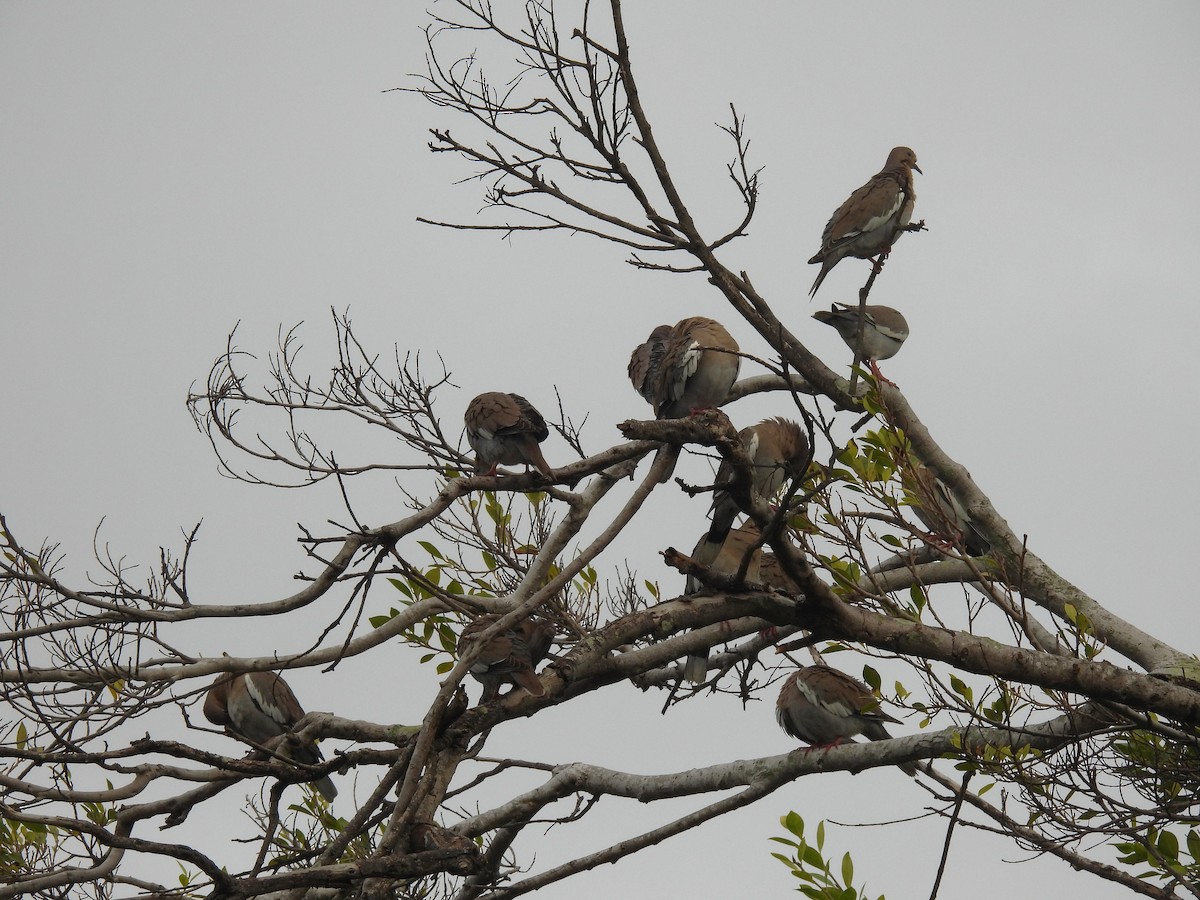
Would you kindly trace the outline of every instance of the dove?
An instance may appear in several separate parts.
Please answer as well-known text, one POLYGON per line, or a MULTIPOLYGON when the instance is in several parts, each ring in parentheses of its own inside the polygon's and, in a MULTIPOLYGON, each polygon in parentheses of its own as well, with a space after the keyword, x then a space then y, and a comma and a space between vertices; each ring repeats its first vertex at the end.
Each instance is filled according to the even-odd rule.
POLYGON ((470 669, 470 674, 484 686, 482 702, 495 698, 504 683, 513 683, 519 685, 532 695, 540 697, 546 693, 533 668, 547 655, 555 635, 554 627, 543 620, 525 619, 480 645, 482 633, 497 622, 501 616, 490 614, 477 617, 464 628, 458 639, 458 653, 461 657, 479 647, 478 653, 470 669))
POLYGON ((913 511, 933 534, 951 544, 959 544, 970 556, 980 556, 989 553, 990 544, 964 507, 940 478, 922 463, 910 457, 910 465, 903 477, 905 487, 914 498, 913 511))
POLYGON ((823 231, 820 250, 809 260, 810 264, 820 264, 821 268, 810 290, 810 297, 814 296, 830 270, 842 259, 848 256, 865 259, 888 253, 895 241, 910 221, 916 197, 912 175, 913 170, 921 173, 915 153, 908 147, 895 147, 890 153, 884 168, 858 189, 836 210, 823 231))
MULTIPOLYGON (((872 741, 889 740, 891 736, 884 727, 884 723, 900 724, 899 720, 879 710, 879 701, 866 685, 854 678, 827 665, 820 664, 800 668, 785 680, 777 698, 776 717, 781 728, 789 735, 804 741, 815 748, 834 746, 860 733, 872 741)), ((915 766, 905 764, 899 767, 909 774, 916 774, 915 766)))
POLYGON ((740 365, 737 342, 721 324, 710 318, 693 317, 682 320, 673 326, 662 325, 655 328, 648 339, 633 351, 628 368, 629 377, 635 388, 652 406, 656 417, 660 419, 684 417, 699 409, 715 408, 724 401, 737 377, 740 365))
MULTIPOLYGON (((737 574, 745 557, 750 554, 744 579, 751 582, 758 582, 762 550, 757 545, 760 534, 756 525, 751 521, 747 521, 736 529, 730 530, 711 560, 703 563, 714 573, 731 577, 737 574)), ((706 680, 708 663, 708 650, 702 650, 689 655, 684 664, 683 677, 692 684, 702 684, 706 680)), ((703 583, 693 576, 688 576, 684 592, 686 596, 703 590, 703 583)), ((703 535, 692 555, 697 562, 701 562, 699 554, 709 546, 708 535, 703 535)))
POLYGON ((486 392, 474 397, 468 405, 464 417, 468 441, 476 455, 476 470, 493 476, 499 464, 532 466, 547 477, 552 477, 552 471, 538 445, 548 437, 549 431, 541 414, 523 397, 517 394, 497 392, 486 392))
MULTIPOLYGON (((277 672, 252 672, 240 674, 224 673, 218 677, 207 693, 203 706, 203 715, 213 724, 222 726, 233 735, 257 746, 268 746, 277 738, 288 733, 305 714, 290 687, 277 672)), ((316 743, 294 741, 284 747, 296 762, 312 766, 325 759, 316 743)), ((332 802, 338 792, 328 775, 311 782, 326 800, 332 802)))
MULTIPOLYGON (((752 464, 751 481, 751 493, 764 500, 772 499, 790 478, 802 478, 811 455, 807 433, 795 422, 777 417, 766 419, 756 425, 742 429, 738 436, 752 464)), ((722 461, 717 473, 716 482, 717 487, 713 495, 711 524, 707 537, 708 545, 696 558, 707 565, 714 557, 739 512, 744 512, 724 486, 734 481, 735 466, 728 458, 722 461)))

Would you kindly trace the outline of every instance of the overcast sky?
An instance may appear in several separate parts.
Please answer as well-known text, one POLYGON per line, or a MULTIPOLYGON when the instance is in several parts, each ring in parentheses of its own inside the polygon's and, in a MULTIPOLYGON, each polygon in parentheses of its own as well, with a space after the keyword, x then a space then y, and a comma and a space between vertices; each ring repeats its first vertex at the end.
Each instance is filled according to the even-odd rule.
MULTIPOLYGON (((617 441, 613 423, 647 413, 624 376, 629 352, 657 324, 699 314, 724 319, 750 352, 764 348, 702 279, 637 273, 617 249, 582 238, 497 238, 420 226, 415 217, 472 219, 480 204, 477 185, 455 185, 468 171, 426 149, 429 126, 456 126, 453 117, 393 88, 423 67, 422 3, 56 3, 10 2, 0 5, 0 374, 4 388, 0 508, 25 544, 60 543, 73 578, 88 571, 94 528, 115 553, 146 565, 203 519, 191 582, 196 602, 257 602, 291 594, 302 560, 295 527, 345 518, 333 488, 283 492, 224 480, 183 405, 238 322, 240 347, 264 355, 281 327, 301 322, 318 376, 331 346, 330 307, 349 310, 361 337, 379 350, 440 352, 462 390, 443 401, 453 431, 467 400, 482 389, 518 390, 549 412, 557 386, 572 416, 589 415, 587 450, 617 441)), ((836 334, 808 319, 820 303, 851 300, 867 264, 843 261, 810 304, 811 256, 830 212, 902 143, 918 152, 917 212, 930 231, 902 240, 871 296, 906 313, 913 337, 885 367, 945 449, 963 464, 1033 550, 1111 609, 1186 651, 1200 646, 1190 559, 1198 494, 1194 344, 1200 327, 1196 269, 1200 200, 1200 6, 1194 3, 918 3, 864 6, 659 0, 628 4, 627 21, 645 106, 702 228, 715 235, 736 211, 723 167, 730 151, 717 128, 732 101, 747 120, 754 162, 764 166, 761 209, 749 236, 723 253, 731 268, 745 270, 790 328, 833 365, 850 361, 836 334)), ((892 771, 803 780, 728 819, 546 891, 544 896, 787 895, 790 877, 768 855, 782 813, 862 824, 919 815, 927 797, 892 771)), ((495 733, 488 752, 555 761, 584 760, 646 774, 789 750, 768 705, 694 702, 659 717, 661 696, 623 686, 495 733)), ((306 706, 379 721, 416 721, 436 689, 436 676, 396 645, 325 676, 310 671, 290 677, 306 706)), ((1055 862, 1006 865, 1026 855, 1005 841, 964 836, 941 895, 1050 894, 1053 883, 1103 899, 1126 894, 1055 862)), ((830 831, 830 845, 851 849, 873 895, 926 896, 936 866, 941 824, 830 831)), ((266 629, 185 637, 195 651, 256 655, 296 649, 310 637, 266 629)), ((689 547, 704 509, 658 497, 646 533, 689 547)), ((585 825, 543 849, 532 832, 519 848, 542 867, 624 835, 585 825)), ((400 494, 379 481, 354 496, 370 523, 402 516, 400 494)), ((642 539, 634 565, 669 586, 672 577, 642 539)), ((595 816, 627 829, 634 805, 604 800, 595 816)), ((729 410, 744 425, 772 410, 761 398, 729 410)), ((567 445, 553 436, 544 448, 553 465, 570 459, 567 445)), ((667 820, 654 806, 643 828, 667 820)))

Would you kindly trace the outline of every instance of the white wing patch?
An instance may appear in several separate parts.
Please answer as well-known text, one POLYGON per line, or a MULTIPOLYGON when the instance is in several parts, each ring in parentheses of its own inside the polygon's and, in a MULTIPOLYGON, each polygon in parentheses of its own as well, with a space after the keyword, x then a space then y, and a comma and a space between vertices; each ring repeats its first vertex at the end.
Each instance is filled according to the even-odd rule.
POLYGON ((276 702, 273 696, 268 695, 261 691, 257 679, 250 677, 246 677, 246 685, 247 693, 257 709, 272 720, 283 725, 289 724, 286 713, 276 702))
POLYGON ((697 370, 703 351, 698 341, 693 341, 687 350, 679 356, 674 375, 669 385, 671 400, 678 400, 683 394, 689 381, 697 370))
POLYGON ((906 201, 907 196, 904 191, 897 191, 894 204, 883 214, 873 217, 865 222, 860 230, 849 233, 844 237, 851 237, 872 232, 888 224, 902 207, 906 201))

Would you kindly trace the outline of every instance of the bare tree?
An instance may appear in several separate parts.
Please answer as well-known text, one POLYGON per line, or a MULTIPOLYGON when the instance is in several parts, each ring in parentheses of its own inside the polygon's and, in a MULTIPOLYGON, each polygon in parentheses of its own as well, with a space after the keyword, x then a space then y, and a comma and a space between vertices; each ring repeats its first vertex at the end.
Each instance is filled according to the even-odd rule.
MULTIPOLYGON (((620 3, 492 5, 484 0, 456 0, 430 20, 426 71, 410 88, 455 116, 457 130, 433 129, 430 149, 459 156, 485 195, 484 222, 430 224, 503 233, 565 231, 620 245, 639 269, 702 274, 770 350, 749 356, 763 371, 736 384, 728 402, 765 391, 810 434, 813 460, 772 502, 751 492, 751 462, 728 416, 714 410, 675 420, 623 422, 624 443, 588 449, 584 429, 560 409, 553 424, 580 457, 555 471, 478 475, 438 406, 452 373, 396 349, 390 357, 360 342, 347 315, 334 314, 337 360, 327 383, 306 371, 296 330, 285 332, 263 368, 231 340, 188 404, 227 474, 257 484, 297 486, 333 479, 343 486, 345 523, 301 534, 307 561, 300 590, 266 603, 193 604, 186 579, 194 531, 139 584, 124 559, 99 551, 104 577, 81 587, 63 581, 56 547, 32 548, 0 517, 4 725, 0 896, 112 896, 121 886, 163 897, 516 897, 671 838, 807 775, 920 762, 918 781, 947 823, 986 828, 1148 897, 1200 896, 1197 810, 1200 709, 1195 658, 1114 615, 1054 571, 1009 526, 963 467, 943 452, 900 390, 882 379, 845 380, 817 358, 781 322, 747 275, 722 264, 720 250, 746 234, 760 195, 744 123, 731 106, 727 179, 743 213, 710 233, 678 188, 638 94, 620 3), (921 734, 649 776, 586 765, 490 758, 483 754, 491 728, 626 681, 663 692, 666 707, 724 690, 748 698, 768 693, 777 677, 771 646, 796 634, 791 646, 852 647, 912 673, 886 693, 873 665, 862 676, 887 701, 924 714, 921 734), (406 727, 309 713, 284 737, 238 758, 139 734, 139 720, 200 722, 198 702, 216 675, 335 665, 398 640, 414 648, 445 677, 423 720, 406 727), (726 485, 772 555, 772 576, 723 575, 668 547, 665 559, 706 586, 693 597, 661 596, 629 563, 612 561, 610 547, 655 490, 712 488, 668 480, 670 453, 637 471, 662 445, 712 448, 736 475, 726 485), (693 810, 645 833, 603 835, 607 848, 529 875, 520 836, 532 822, 586 829, 589 810, 600 797, 696 798, 693 810), (266 779, 264 800, 251 811, 263 830, 252 864, 236 866, 206 847, 160 840, 155 827, 180 824, 198 806, 250 779, 266 779), (460 688, 487 645, 533 615, 556 632, 538 695, 521 687, 465 709, 460 688), (285 656, 202 658, 181 646, 186 622, 310 617, 323 609, 308 650, 285 656), (352 770, 371 790, 343 820, 310 790, 301 805, 283 805, 284 786, 352 770), (408 515, 378 527, 360 523, 348 484, 382 477, 402 485, 408 515), (322 762, 297 763, 286 743, 322 737, 354 742, 322 762), (541 783, 496 803, 479 799, 512 768, 528 769, 541 783), (682 686, 679 659, 719 645, 702 688, 682 686), (179 888, 145 880, 138 860, 161 856, 185 867, 179 888), (460 654, 457 636, 486 613, 485 630, 460 654), (378 434, 378 458, 348 458, 378 434), (1003 801, 989 800, 983 782, 1004 784, 1003 801), (1099 849, 1119 849, 1121 865, 1102 862, 1099 849)), ((813 885, 838 883, 793 819, 790 865, 813 885)))

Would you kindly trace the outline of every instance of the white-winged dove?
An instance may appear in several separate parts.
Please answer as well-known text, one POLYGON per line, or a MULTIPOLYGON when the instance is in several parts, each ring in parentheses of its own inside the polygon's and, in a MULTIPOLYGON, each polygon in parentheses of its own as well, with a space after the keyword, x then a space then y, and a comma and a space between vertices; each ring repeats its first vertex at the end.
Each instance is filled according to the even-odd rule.
POLYGON ((513 683, 519 685, 532 695, 540 697, 546 692, 534 670, 549 651, 555 635, 553 626, 542 620, 526 619, 493 637, 480 646, 480 638, 484 630, 494 625, 501 616, 489 614, 477 617, 464 628, 458 639, 458 653, 461 658, 475 647, 481 647, 470 669, 470 674, 485 687, 481 702, 485 702, 495 697, 504 683, 513 683))
POLYGON ((672 332, 672 326, 663 324, 654 328, 649 337, 632 352, 627 371, 630 379, 638 393, 653 406, 656 401, 656 395, 659 388, 659 375, 661 362, 666 350, 667 341, 672 332))
MULTIPOLYGON (((693 559, 707 566, 711 572, 729 577, 736 576, 748 554, 749 556, 744 580, 751 582, 759 582, 762 551, 757 545, 761 533, 753 521, 747 521, 737 528, 729 531, 711 560, 702 561, 700 555, 709 551, 708 535, 702 536, 693 553, 693 559)), ((683 677, 692 684, 702 684, 707 679, 708 651, 704 650, 689 655, 684 663, 683 677)), ((684 594, 689 595, 701 591, 705 585, 696 577, 689 575, 686 582, 684 594)))
POLYGON ((931 470, 910 455, 908 467, 902 476, 904 485, 913 498, 913 511, 922 522, 936 536, 951 544, 960 545, 970 556, 980 556, 989 553, 990 544, 964 507, 943 481, 931 470))
MULTIPOLYGON (((769 500, 777 494, 788 478, 802 478, 811 454, 806 432, 795 422, 777 417, 768 419, 739 431, 739 438, 752 464, 751 493, 764 500, 769 500)), ((739 512, 744 512, 727 489, 719 487, 713 495, 711 524, 707 536, 708 546, 702 550, 697 558, 706 564, 714 557, 739 512)), ((729 485, 735 478, 735 466, 728 460, 723 460, 717 472, 716 485, 729 485)))
POLYGON ((834 328, 850 349, 854 351, 858 333, 860 307, 864 317, 860 359, 875 361, 888 359, 896 355, 909 335, 909 327, 905 318, 899 311, 887 306, 875 305, 856 306, 834 303, 829 311, 821 310, 813 314, 813 318, 834 328))
MULTIPOLYGON (((860 733, 872 741, 888 740, 891 736, 884 727, 884 722, 900 724, 898 720, 879 709, 880 702, 865 684, 838 670, 825 665, 812 665, 798 670, 785 680, 778 696, 776 714, 779 725, 788 734, 818 748, 833 746, 860 733)), ((900 767, 910 775, 917 771, 910 763, 900 767)))
POLYGON ((633 351, 628 368, 629 377, 635 388, 653 407, 656 417, 660 419, 684 417, 697 410, 719 406, 726 398, 737 377, 740 366, 737 342, 719 322, 706 317, 691 317, 671 326, 657 326, 647 340, 633 351))
POLYGON ((450 862, 450 871, 460 874, 469 874, 477 870, 481 862, 479 847, 469 838, 458 834, 433 822, 418 821, 414 824, 410 833, 410 847, 413 852, 438 851, 462 855, 463 859, 456 862, 450 862))
POLYGON ((498 392, 485 392, 471 399, 464 416, 468 441, 476 455, 476 470, 494 476, 498 464, 533 466, 549 478, 552 472, 538 445, 548 437, 549 431, 541 414, 523 397, 517 394, 498 392))
POLYGON ((829 220, 823 232, 820 250, 809 260, 810 264, 822 264, 809 295, 814 295, 829 272, 842 258, 849 256, 866 259, 888 251, 910 221, 916 196, 911 171, 921 172, 914 151, 906 147, 896 147, 891 151, 883 169, 850 195, 829 220))
MULTIPOLYGON (((252 672, 240 674, 225 673, 219 676, 209 690, 203 705, 203 713, 210 722, 224 727, 229 733, 254 745, 272 750, 281 749, 297 763, 314 766, 325 758, 314 742, 291 741, 285 745, 275 740, 288 733, 305 714, 289 686, 277 672, 252 672)), ((311 782, 326 800, 332 802, 338 792, 328 775, 311 782)))
POLYGON ((761 558, 759 572, 759 579, 763 585, 791 594, 799 595, 803 593, 802 587, 785 572, 777 554, 764 552, 761 558))

